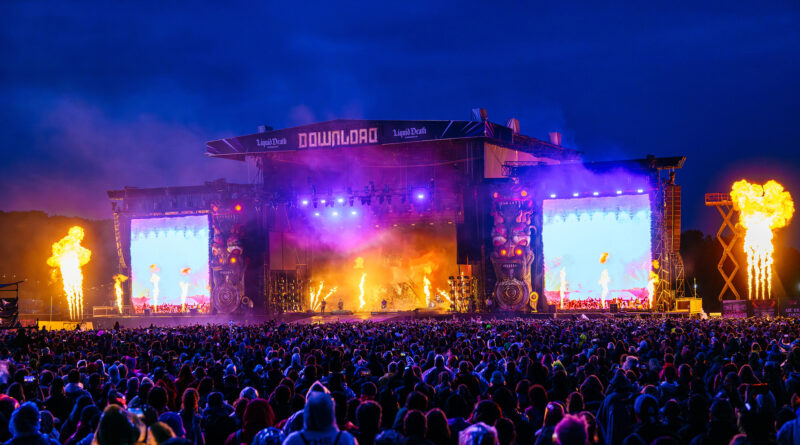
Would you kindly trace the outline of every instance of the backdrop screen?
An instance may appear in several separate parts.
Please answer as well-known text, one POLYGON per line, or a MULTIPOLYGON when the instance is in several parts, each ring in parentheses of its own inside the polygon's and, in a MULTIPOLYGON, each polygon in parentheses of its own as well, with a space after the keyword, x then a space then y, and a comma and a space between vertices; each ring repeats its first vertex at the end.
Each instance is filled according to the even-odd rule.
POLYGON ((565 308, 582 308, 607 307, 608 302, 613 301, 625 307, 648 304, 650 273, 652 269, 651 242, 651 215, 649 194, 606 197, 543 200, 543 247, 545 270, 545 293, 548 303, 565 308))
POLYGON ((193 215, 172 217, 131 219, 131 242, 132 298, 135 309, 140 313, 146 306, 159 312, 181 312, 194 307, 204 312, 208 309, 210 300, 209 273, 209 221, 207 215, 193 215))

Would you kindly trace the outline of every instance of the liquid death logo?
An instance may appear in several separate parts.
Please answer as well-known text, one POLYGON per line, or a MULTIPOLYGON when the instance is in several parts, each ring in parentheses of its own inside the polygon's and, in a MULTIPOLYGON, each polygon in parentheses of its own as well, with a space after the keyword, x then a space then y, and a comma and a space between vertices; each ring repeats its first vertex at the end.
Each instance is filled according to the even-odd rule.
POLYGON ((393 129, 393 136, 403 139, 411 139, 419 137, 417 136, 422 136, 427 134, 427 128, 425 127, 415 128, 412 127, 400 130, 396 129, 393 129))
POLYGON ((256 139, 257 146, 267 148, 275 148, 279 146, 287 144, 287 138, 279 138, 273 137, 271 138, 266 138, 264 139, 260 138, 256 139))
POLYGON ((314 148, 344 146, 371 144, 378 144, 378 127, 366 128, 346 130, 335 130, 311 132, 304 132, 298 133, 298 144, 299 148, 314 148))

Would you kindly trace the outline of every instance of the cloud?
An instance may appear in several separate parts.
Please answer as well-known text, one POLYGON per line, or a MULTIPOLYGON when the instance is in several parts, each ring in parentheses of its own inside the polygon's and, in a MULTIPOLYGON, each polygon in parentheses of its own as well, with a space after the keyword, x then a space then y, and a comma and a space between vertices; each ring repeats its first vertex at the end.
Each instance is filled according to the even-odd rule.
POLYGON ((58 99, 36 125, 36 136, 29 155, 17 160, 14 166, 15 176, 0 178, 0 188, 5 191, 0 199, 0 207, 7 210, 41 209, 53 213, 82 215, 97 218, 110 217, 110 207, 104 191, 127 186, 150 187, 199 184, 204 181, 223 177, 235 182, 248 182, 246 163, 204 157, 205 143, 209 138, 199 127, 162 120, 157 116, 145 113, 124 117, 115 117, 102 108, 75 98, 63 97, 58 99))

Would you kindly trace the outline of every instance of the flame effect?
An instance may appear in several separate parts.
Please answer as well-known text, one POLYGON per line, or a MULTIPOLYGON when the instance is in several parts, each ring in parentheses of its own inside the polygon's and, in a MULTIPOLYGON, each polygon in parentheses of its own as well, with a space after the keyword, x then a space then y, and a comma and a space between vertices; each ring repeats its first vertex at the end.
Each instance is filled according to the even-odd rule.
POLYGON ((452 300, 446 291, 442 289, 438 289, 437 287, 437 294, 444 298, 445 301, 447 301, 447 303, 452 305, 453 304, 452 300))
POLYGON ((432 308, 431 291, 431 283, 426 274, 423 278, 423 290, 425 297, 426 303, 426 307, 430 308, 431 306, 432 308))
POLYGON ((564 309, 564 299, 567 289, 566 272, 566 268, 562 267, 560 274, 559 294, 560 300, 560 309, 564 309))
POLYGON ((609 254, 608 252, 603 252, 601 255, 600 260, 600 264, 605 264, 607 261, 609 254))
POLYGON ((654 305, 655 288, 659 281, 658 274, 652 270, 649 273, 649 278, 647 286, 648 298, 649 306, 652 310, 654 305))
POLYGON ((83 290, 82 286, 83 278, 81 267, 89 262, 91 257, 91 251, 80 245, 85 235, 83 227, 73 226, 68 230, 68 235, 52 245, 52 256, 46 260, 49 267, 59 268, 67 300, 71 320, 83 318, 83 290))
POLYGON ((186 301, 188 293, 189 286, 189 282, 180 281, 179 285, 181 289, 181 307, 182 311, 186 311, 186 301))
POLYGON ((128 279, 128 277, 122 274, 118 274, 113 276, 114 282, 114 286, 116 297, 116 302, 119 313, 122 314, 123 312, 123 294, 122 283, 128 279))
POLYGON ((364 289, 364 285, 367 274, 365 273, 364 273, 361 278, 359 286, 360 293, 359 298, 359 310, 362 310, 366 303, 364 299, 364 295, 365 293, 364 289))
POLYGON ((772 243, 774 229, 786 226, 794 213, 794 205, 790 194, 778 182, 771 180, 762 185, 750 183, 744 179, 732 184, 731 197, 735 209, 739 211, 739 224, 745 229, 744 248, 747 257, 748 283, 748 299, 767 299, 771 297, 772 268, 774 247, 772 243))
POLYGON ((324 280, 320 282, 319 287, 315 293, 313 288, 310 289, 310 306, 311 310, 316 311, 321 305, 322 299, 321 301, 320 296, 324 286, 324 280))
POLYGON ((604 308, 606 305, 606 300, 608 296, 609 288, 608 286, 611 280, 607 269, 603 269, 600 278, 598 282, 601 286, 601 308, 604 308))
POLYGON ((160 278, 158 274, 160 272, 160 268, 155 264, 150 265, 151 279, 149 280, 153 283, 153 287, 152 302, 153 310, 156 311, 158 304, 158 299, 160 292, 159 286, 160 278))
POLYGON ((337 292, 338 288, 339 287, 335 286, 323 297, 322 301, 327 301, 328 298, 332 295, 337 292))

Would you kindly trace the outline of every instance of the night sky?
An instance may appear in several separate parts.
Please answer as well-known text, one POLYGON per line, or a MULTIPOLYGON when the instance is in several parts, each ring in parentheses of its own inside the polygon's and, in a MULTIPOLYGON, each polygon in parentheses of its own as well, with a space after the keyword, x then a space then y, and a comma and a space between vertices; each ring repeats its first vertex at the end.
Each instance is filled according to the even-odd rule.
MULTIPOLYGON (((277 8, 265 2, 233 9, 228 1, 206 6, 193 2, 3 2, 0 6, 0 112, 3 171, 0 177, 0 210, 42 209, 51 213, 100 218, 111 217, 106 190, 130 186, 188 185, 223 177, 234 182, 247 182, 253 174, 243 163, 205 158, 205 141, 254 132, 261 123, 277 128, 336 118, 401 119, 469 119, 471 107, 487 108, 490 120, 500 123, 517 116, 523 133, 546 140, 548 131, 562 131, 565 145, 584 151, 587 160, 608 160, 656 156, 687 155, 686 167, 677 178, 684 187, 684 227, 714 232, 720 221, 715 211, 702 205, 705 192, 727 191, 734 179, 779 179, 800 202, 800 6, 798 2, 745 2, 748 8, 721 1, 719 8, 698 9, 697 2, 668 2, 662 8, 640 1, 612 9, 597 9, 596 2, 571 6, 530 6, 528 2, 355 2, 346 7, 330 1, 277 8)), ((794 246, 800 244, 796 229, 790 226, 794 246)))

